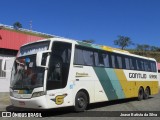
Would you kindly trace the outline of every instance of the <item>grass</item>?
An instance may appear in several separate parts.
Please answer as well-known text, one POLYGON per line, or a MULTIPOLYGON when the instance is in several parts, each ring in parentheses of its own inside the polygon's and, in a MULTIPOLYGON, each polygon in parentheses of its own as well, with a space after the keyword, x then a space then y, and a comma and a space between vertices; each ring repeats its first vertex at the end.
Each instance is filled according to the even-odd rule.
POLYGON ((53 36, 42 34, 40 34, 28 31, 24 31, 13 29, 8 28, 4 28, 2 29, 11 31, 25 34, 30 35, 41 37, 46 38, 52 38, 53 36))

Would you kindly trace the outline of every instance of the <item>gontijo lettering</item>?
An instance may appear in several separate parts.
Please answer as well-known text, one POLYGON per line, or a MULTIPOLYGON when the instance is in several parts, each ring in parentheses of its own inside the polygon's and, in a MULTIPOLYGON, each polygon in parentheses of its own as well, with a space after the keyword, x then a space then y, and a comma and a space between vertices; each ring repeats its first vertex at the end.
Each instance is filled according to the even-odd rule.
POLYGON ((135 78, 146 79, 147 77, 147 75, 146 74, 136 73, 129 73, 129 78, 135 78))

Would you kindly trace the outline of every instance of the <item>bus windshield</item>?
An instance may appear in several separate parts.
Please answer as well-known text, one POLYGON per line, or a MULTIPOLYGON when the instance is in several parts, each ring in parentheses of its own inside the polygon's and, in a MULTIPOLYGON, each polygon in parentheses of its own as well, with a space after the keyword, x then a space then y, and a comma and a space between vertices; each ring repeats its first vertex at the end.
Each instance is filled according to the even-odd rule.
POLYGON ((15 90, 16 88, 17 90, 24 89, 33 89, 37 87, 43 87, 44 74, 44 70, 46 69, 39 67, 36 66, 36 55, 28 55, 30 56, 21 57, 17 58, 14 63, 12 71, 11 82, 11 88, 15 90))
MULTIPOLYGON (((11 85, 10 87, 15 90, 16 88, 17 90, 24 89, 33 89, 37 87, 43 87, 44 75, 44 73, 45 69, 41 67, 37 67, 36 64, 36 53, 42 51, 48 50, 50 42, 51 41, 41 41, 43 42, 38 42, 26 45, 21 47, 13 66, 11 76, 11 85)), ((42 58, 43 60, 41 61, 46 61, 46 58, 42 58)))

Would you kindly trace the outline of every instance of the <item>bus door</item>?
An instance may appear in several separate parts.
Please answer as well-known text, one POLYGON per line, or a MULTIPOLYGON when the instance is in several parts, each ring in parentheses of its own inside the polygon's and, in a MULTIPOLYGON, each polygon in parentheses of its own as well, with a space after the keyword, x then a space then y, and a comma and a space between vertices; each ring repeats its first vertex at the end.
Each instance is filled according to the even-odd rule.
POLYGON ((47 88, 47 95, 50 105, 53 102, 57 104, 61 104, 63 103, 63 99, 59 100, 56 98, 57 96, 64 97, 63 94, 67 92, 66 91, 64 88, 66 87, 69 73, 70 62, 71 54, 71 44, 62 42, 54 42, 53 44, 51 56, 50 55, 49 67, 47 81, 46 90, 47 88))

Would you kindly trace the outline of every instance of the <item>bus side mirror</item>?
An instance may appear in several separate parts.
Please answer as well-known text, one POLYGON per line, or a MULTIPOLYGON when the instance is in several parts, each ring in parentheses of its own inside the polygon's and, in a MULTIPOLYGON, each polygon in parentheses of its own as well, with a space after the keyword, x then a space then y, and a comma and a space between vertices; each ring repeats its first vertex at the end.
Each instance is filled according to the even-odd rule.
POLYGON ((47 60, 48 52, 38 52, 36 58, 36 66, 39 67, 47 67, 46 62, 47 64, 47 60))

